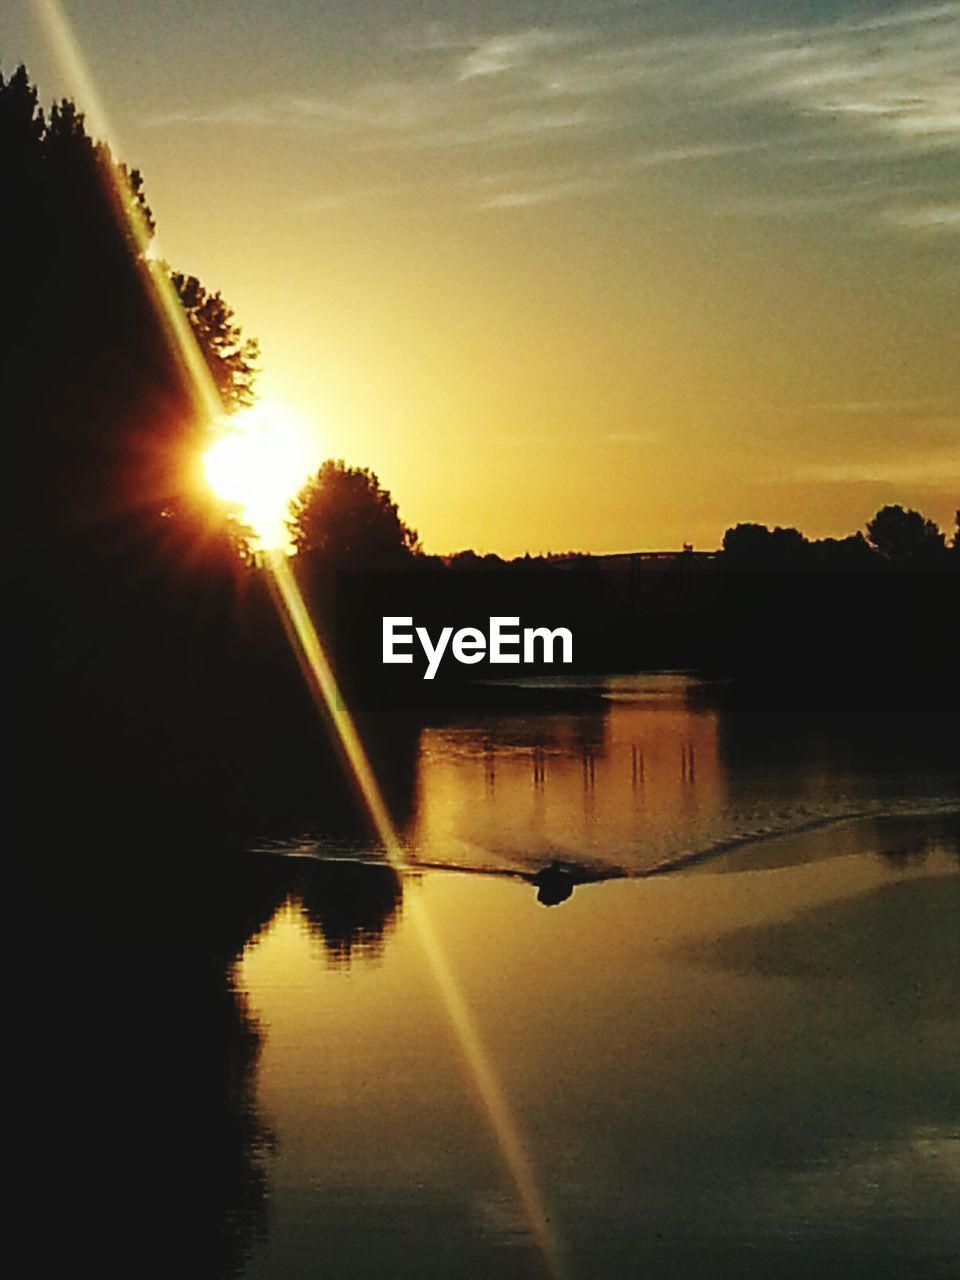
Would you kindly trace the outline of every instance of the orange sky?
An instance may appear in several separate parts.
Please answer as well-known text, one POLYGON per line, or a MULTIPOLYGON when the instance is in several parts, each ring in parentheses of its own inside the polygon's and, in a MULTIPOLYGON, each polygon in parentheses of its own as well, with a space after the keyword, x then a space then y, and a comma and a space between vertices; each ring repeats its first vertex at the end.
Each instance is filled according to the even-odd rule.
MULTIPOLYGON (((223 292, 264 352, 261 387, 311 426, 318 453, 374 468, 430 551, 616 550, 717 544, 728 524, 747 519, 800 525, 810 535, 850 533, 887 500, 919 507, 947 528, 960 499, 960 398, 957 375, 960 94, 949 60, 960 34, 956 5, 826 3, 797 7, 653 3, 634 13, 618 6, 528 3, 433 6, 362 1, 350 9, 291 0, 231 5, 103 1, 64 5, 128 161, 142 167, 168 260, 223 292)), ((4 71, 25 60, 45 99, 73 89, 40 21, 45 4, 8 5, 0 23, 4 71)))

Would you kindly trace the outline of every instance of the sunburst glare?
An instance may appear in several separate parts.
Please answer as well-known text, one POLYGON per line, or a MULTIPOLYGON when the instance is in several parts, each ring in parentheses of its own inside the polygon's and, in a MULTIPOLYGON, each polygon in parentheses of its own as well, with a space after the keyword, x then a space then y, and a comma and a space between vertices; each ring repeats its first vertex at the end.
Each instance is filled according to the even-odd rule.
POLYGON ((229 418, 219 439, 209 448, 204 457, 204 468, 208 483, 218 497, 239 507, 241 517, 255 533, 259 550, 285 550, 290 545, 286 522, 290 501, 320 463, 320 444, 315 434, 286 406, 274 400, 261 400, 229 418))

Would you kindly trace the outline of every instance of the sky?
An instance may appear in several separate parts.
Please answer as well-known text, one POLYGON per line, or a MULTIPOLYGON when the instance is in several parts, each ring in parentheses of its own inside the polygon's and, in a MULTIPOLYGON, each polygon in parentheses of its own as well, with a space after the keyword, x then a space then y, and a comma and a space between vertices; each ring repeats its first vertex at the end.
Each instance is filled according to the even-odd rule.
POLYGON ((45 101, 78 90, 52 46, 44 14, 58 7, 70 23, 124 160, 143 170, 165 258, 223 294, 262 349, 260 390, 308 425, 317 455, 373 467, 430 552, 617 551, 715 546, 736 521, 797 525, 812 537, 852 533, 887 501, 917 507, 950 529, 960 490, 960 3, 743 0, 645 0, 631 4, 528 1, 465 3, 154 0, 13 1, 0 13, 0 65, 7 75, 24 60, 45 101))

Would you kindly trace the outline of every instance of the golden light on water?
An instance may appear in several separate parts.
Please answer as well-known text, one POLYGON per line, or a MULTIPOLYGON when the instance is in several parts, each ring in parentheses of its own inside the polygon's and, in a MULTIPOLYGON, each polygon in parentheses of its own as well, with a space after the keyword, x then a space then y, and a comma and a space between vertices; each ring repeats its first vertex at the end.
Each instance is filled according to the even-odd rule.
POLYGON ((223 434, 204 455, 204 467, 207 480, 217 497, 238 506, 241 519, 254 531, 261 550, 283 550, 290 544, 286 523, 291 500, 319 465, 319 441, 306 425, 282 403, 275 400, 262 400, 230 417, 226 422, 223 434))
MULTIPOLYGON (((407 896, 405 910, 415 928, 445 1010, 455 1032, 468 1074, 484 1107, 525 1214, 532 1235, 554 1280, 565 1280, 569 1272, 559 1237, 552 1225, 534 1171, 507 1098, 464 995, 446 957, 443 946, 421 897, 407 896)), ((275 551, 265 557, 279 611, 319 713, 331 724, 382 846, 387 861, 402 878, 408 871, 405 852, 352 717, 346 706, 287 557, 275 551)))

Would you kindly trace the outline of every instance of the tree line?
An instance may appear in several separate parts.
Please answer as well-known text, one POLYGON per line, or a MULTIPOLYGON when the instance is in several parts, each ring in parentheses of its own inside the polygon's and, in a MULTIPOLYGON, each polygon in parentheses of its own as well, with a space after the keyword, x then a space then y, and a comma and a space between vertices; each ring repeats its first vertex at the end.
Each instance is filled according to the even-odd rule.
MULTIPOLYGON (((425 554, 416 531, 404 522, 392 497, 369 468, 349 467, 341 461, 327 460, 301 490, 291 504, 289 527, 295 551, 303 564, 328 569, 346 569, 422 567, 480 570, 586 564, 594 557, 584 552, 545 553, 504 558, 494 553, 479 553, 469 549, 443 556, 425 554)), ((746 522, 728 528, 722 539, 721 555, 728 564, 743 567, 828 567, 852 569, 933 567, 950 565, 960 553, 960 508, 951 539, 923 514, 891 503, 879 509, 863 530, 841 538, 808 539, 799 529, 746 522)))

